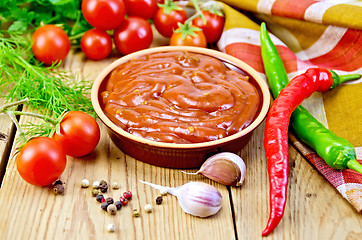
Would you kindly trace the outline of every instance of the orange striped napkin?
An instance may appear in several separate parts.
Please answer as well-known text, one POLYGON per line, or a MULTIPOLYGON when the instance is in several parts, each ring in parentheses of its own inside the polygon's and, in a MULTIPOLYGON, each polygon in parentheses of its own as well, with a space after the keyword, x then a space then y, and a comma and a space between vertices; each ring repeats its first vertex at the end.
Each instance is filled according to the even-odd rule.
MULTIPOLYGON (((288 0, 224 0, 224 9, 226 20, 224 32, 218 43, 218 49, 244 61, 253 67, 265 77, 260 52, 260 21, 266 22, 271 37, 284 63, 289 79, 304 72, 308 67, 321 67, 334 70, 339 74, 358 73, 362 75, 362 1, 339 0, 335 1, 320 1, 306 0, 302 1, 288 0)), ((336 134, 346 139, 355 146, 358 160, 362 164, 362 128, 361 124, 362 114, 362 79, 344 84, 325 94, 316 93, 301 104, 316 118, 336 134)), ((362 175, 351 170, 333 170, 312 150, 291 135, 290 141, 299 151, 353 206, 358 212, 362 212, 362 175)))

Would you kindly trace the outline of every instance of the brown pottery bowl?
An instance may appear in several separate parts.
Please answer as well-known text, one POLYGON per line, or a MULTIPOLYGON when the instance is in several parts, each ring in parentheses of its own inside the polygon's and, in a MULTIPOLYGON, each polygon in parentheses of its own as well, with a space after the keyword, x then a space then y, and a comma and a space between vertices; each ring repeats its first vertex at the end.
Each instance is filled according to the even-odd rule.
POLYGON ((91 93, 91 98, 94 109, 99 118, 108 128, 109 135, 117 147, 130 156, 138 160, 157 166, 173 168, 198 168, 210 156, 218 152, 227 151, 236 153, 242 149, 249 141, 253 132, 261 123, 265 118, 269 109, 270 103, 270 93, 267 85, 264 79, 251 67, 242 61, 236 58, 222 52, 205 48, 191 47, 179 47, 167 46, 165 47, 159 47, 151 48, 133 53, 120 58, 106 67, 97 77, 93 85, 91 93), (251 82, 259 92, 261 96, 261 104, 257 116, 251 124, 239 132, 221 139, 206 142, 186 144, 166 143, 154 141, 136 136, 125 131, 110 120, 102 109, 100 99, 100 94, 110 72, 120 65, 132 59, 140 56, 158 52, 167 52, 169 51, 189 51, 187 52, 202 54, 217 58, 223 62, 230 68, 249 76, 251 82))

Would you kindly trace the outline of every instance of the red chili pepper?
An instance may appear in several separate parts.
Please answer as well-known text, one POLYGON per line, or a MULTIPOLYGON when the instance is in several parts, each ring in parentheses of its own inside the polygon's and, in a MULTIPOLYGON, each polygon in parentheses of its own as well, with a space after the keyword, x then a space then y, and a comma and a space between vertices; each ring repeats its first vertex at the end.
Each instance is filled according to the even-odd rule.
POLYGON ((332 71, 324 69, 311 68, 304 73, 294 78, 280 93, 273 103, 268 114, 266 121, 264 140, 264 144, 266 155, 268 162, 268 169, 270 185, 270 213, 267 225, 262 235, 266 236, 275 229, 281 220, 283 215, 287 197, 288 173, 288 127, 291 114, 302 101, 307 98, 316 91, 321 92, 325 92, 341 83, 344 79, 340 78, 332 71))

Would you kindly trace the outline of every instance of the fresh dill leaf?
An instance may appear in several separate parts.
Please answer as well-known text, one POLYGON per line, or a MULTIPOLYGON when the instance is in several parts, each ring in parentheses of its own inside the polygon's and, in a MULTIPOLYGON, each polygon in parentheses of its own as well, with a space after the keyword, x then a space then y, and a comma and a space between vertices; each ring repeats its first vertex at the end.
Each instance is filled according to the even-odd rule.
POLYGON ((27 124, 22 124, 23 131, 25 132, 26 136, 33 138, 35 137, 42 136, 49 136, 53 127, 51 124, 44 121, 40 121, 42 122, 36 124, 31 122, 25 123, 27 124))
MULTIPOLYGON (((92 82, 75 77, 69 72, 62 70, 57 66, 45 67, 41 62, 37 61, 31 51, 31 46, 30 35, 19 34, 4 32, 10 35, 5 37, 3 31, 0 31, 0 92, 7 102, 28 98, 29 100, 27 104, 31 109, 53 118, 57 118, 65 111, 81 111, 86 112, 95 117, 95 116, 89 96, 92 82)), ((32 126, 32 132, 37 134, 49 132, 49 125, 41 123, 36 127, 32 126)))

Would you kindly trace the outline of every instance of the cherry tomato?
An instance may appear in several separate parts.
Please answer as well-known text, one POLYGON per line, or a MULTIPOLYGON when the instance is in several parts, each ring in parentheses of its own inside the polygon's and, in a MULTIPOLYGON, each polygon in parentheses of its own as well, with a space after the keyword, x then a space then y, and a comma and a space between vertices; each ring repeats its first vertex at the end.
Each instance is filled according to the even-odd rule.
POLYGON ((77 111, 71 111, 66 113, 60 124, 60 130, 59 135, 56 131, 53 136, 53 138, 56 141, 62 146, 65 153, 66 154, 73 157, 78 157, 86 155, 90 153, 97 145, 99 141, 100 137, 100 130, 98 125, 94 118, 88 114, 83 112, 77 111))
POLYGON ((134 17, 129 17, 125 19, 125 20, 120 27, 114 30, 113 39, 116 47, 119 52, 125 55, 136 51, 148 48, 151 44, 153 40, 153 35, 151 26, 145 19, 138 17, 132 16, 134 17))
POLYGON ((57 180, 63 172, 65 168, 66 164, 66 156, 60 144, 55 141, 51 138, 45 137, 38 137, 32 139, 25 144, 19 153, 16 158, 16 163, 18 171, 21 177, 27 182, 33 185, 40 186, 46 186, 51 184, 57 180))
POLYGON ((184 38, 186 39, 182 39, 182 33, 176 32, 173 33, 170 40, 170 45, 173 46, 191 46, 206 47, 207 45, 206 39, 205 36, 202 31, 195 31, 196 36, 194 36, 189 34, 184 38))
POLYGON ((82 36, 80 44, 81 44, 81 49, 86 56, 90 59, 95 60, 100 60, 105 58, 111 53, 112 49, 112 39, 110 35, 106 32, 102 30, 94 29, 90 29, 82 36))
POLYGON ((110 30, 114 29, 119 26, 123 21, 126 13, 125 6, 123 0, 82 0, 82 12, 85 18, 89 24, 96 28, 103 30, 110 30))
POLYGON ((169 38, 172 36, 173 30, 178 28, 177 22, 178 23, 179 22, 184 23, 187 19, 188 18, 186 13, 185 10, 171 10, 171 12, 167 14, 164 9, 165 8, 159 8, 156 12, 154 16, 154 25, 159 33, 163 36, 169 38))
POLYGON ((141 17, 145 19, 152 19, 158 7, 157 6, 157 0, 124 0, 125 8, 126 6, 126 11, 128 16, 137 16, 141 17))
POLYGON ((206 24, 204 25, 202 20, 199 16, 192 21, 193 25, 194 25, 202 29, 206 38, 208 43, 212 43, 217 41, 220 37, 223 31, 224 25, 224 18, 223 16, 219 16, 208 11, 202 10, 202 13, 206 21, 206 24))
POLYGON ((32 47, 31 47, 35 57, 40 61, 47 65, 50 65, 54 63, 58 63, 59 61, 64 60, 69 52, 70 48, 70 41, 66 32, 62 29, 54 25, 45 25, 38 28, 34 33, 32 37, 32 47))

